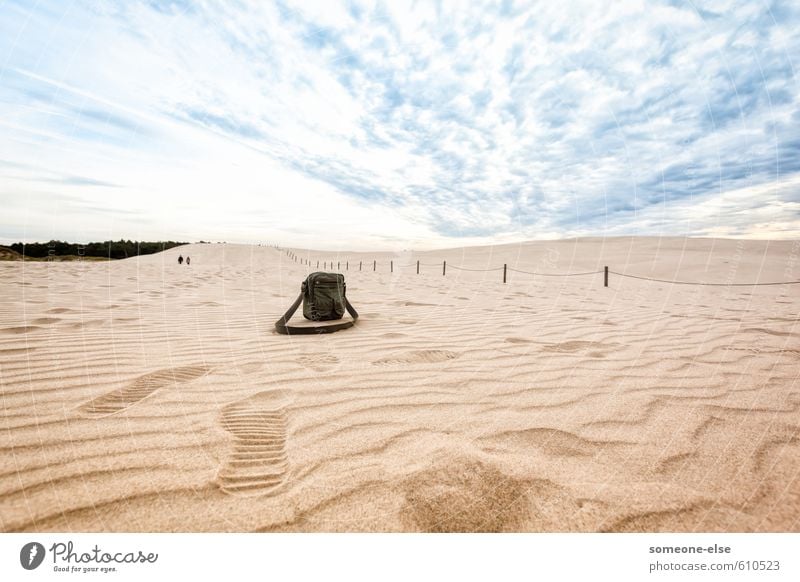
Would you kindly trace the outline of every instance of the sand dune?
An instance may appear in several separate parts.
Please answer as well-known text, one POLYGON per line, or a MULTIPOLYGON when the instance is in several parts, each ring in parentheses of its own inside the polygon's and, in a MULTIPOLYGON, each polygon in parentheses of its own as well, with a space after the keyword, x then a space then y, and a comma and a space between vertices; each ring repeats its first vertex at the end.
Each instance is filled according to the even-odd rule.
POLYGON ((0 528, 7 531, 800 531, 800 285, 749 287, 673 285, 612 275, 606 289, 600 269, 660 279, 714 283, 776 282, 800 279, 800 243, 670 238, 616 238, 542 242, 415 253, 293 252, 313 261, 310 269, 269 246, 193 245, 150 256, 113 262, 0 262, 0 386, 3 398, 0 455, 0 528), (272 324, 288 307, 315 263, 341 263, 350 298, 362 316, 355 328, 331 335, 286 337, 274 333, 272 324), (532 276, 518 271, 551 273, 596 272, 574 277, 532 276), (192 258, 191 267, 177 265, 179 253, 192 258), (502 284, 502 264, 509 265, 508 284, 502 284))

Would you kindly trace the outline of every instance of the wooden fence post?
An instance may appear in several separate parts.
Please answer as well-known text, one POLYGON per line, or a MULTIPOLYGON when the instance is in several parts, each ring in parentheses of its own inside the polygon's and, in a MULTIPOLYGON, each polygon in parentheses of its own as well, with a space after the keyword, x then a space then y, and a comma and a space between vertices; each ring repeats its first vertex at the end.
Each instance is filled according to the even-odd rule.
POLYGON ((604 269, 604 287, 608 287, 608 274, 609 276, 608 266, 605 266, 604 269))
POLYGON ((359 261, 359 271, 363 270, 362 269, 362 261, 359 261))
POLYGON ((446 272, 446 261, 443 261, 443 276, 445 276, 446 272))
POLYGON ((373 271, 376 271, 376 260, 374 260, 373 265, 373 271))
POLYGON ((504 264, 503 269, 503 283, 505 284, 507 280, 507 264, 504 264))
POLYGON ((347 261, 346 264, 346 270, 350 271, 349 270, 349 261, 347 261))
POLYGON ((393 273, 393 260, 391 260, 390 263, 390 272, 393 273))
POLYGON ((416 273, 418 276, 419 272, 419 263, 420 263, 418 259, 416 267, 416 273))

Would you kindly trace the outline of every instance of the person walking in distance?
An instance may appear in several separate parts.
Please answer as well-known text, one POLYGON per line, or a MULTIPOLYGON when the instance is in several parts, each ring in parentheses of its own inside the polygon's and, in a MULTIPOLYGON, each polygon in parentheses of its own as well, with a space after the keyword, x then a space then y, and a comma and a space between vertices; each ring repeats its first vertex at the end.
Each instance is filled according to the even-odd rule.
POLYGON ((187 266, 190 265, 190 258, 188 255, 186 258, 186 262, 187 266))
POLYGON ((179 265, 182 265, 183 261, 183 259, 182 255, 179 255, 178 260, 179 265))

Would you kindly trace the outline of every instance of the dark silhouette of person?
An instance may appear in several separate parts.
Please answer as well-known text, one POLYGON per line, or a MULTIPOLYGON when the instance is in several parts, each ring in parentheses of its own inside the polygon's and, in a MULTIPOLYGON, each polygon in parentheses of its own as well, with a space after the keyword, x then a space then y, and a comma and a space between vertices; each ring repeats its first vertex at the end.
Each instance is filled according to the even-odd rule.
POLYGON ((183 262, 183 258, 181 254, 178 258, 178 262, 180 266, 183 262))
POLYGON ((190 257, 187 256, 186 258, 186 262, 187 266, 190 265, 190 257))

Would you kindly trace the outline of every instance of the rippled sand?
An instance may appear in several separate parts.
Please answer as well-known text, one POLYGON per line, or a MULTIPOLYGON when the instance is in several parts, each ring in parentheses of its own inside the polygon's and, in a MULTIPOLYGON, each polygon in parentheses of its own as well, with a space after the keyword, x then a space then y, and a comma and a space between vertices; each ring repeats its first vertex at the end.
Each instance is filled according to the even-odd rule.
POLYGON ((616 272, 672 280, 738 283, 800 280, 800 244, 790 242, 623 238, 533 243, 421 253, 296 253, 324 262, 340 262, 348 284, 348 297, 362 315, 355 328, 330 335, 285 337, 274 333, 272 325, 294 299, 308 269, 274 248, 233 245, 193 245, 142 258, 106 263, 0 262, 0 385, 2 392, 0 459, 0 528, 11 531, 800 531, 800 284, 753 287, 700 287, 621 278, 616 272), (455 269, 500 269, 505 262, 513 269, 555 273, 613 270, 607 289, 600 274, 560 277, 533 276, 511 271, 503 285, 501 269, 484 272, 455 269), (191 267, 176 265, 180 253, 192 257, 191 267))

